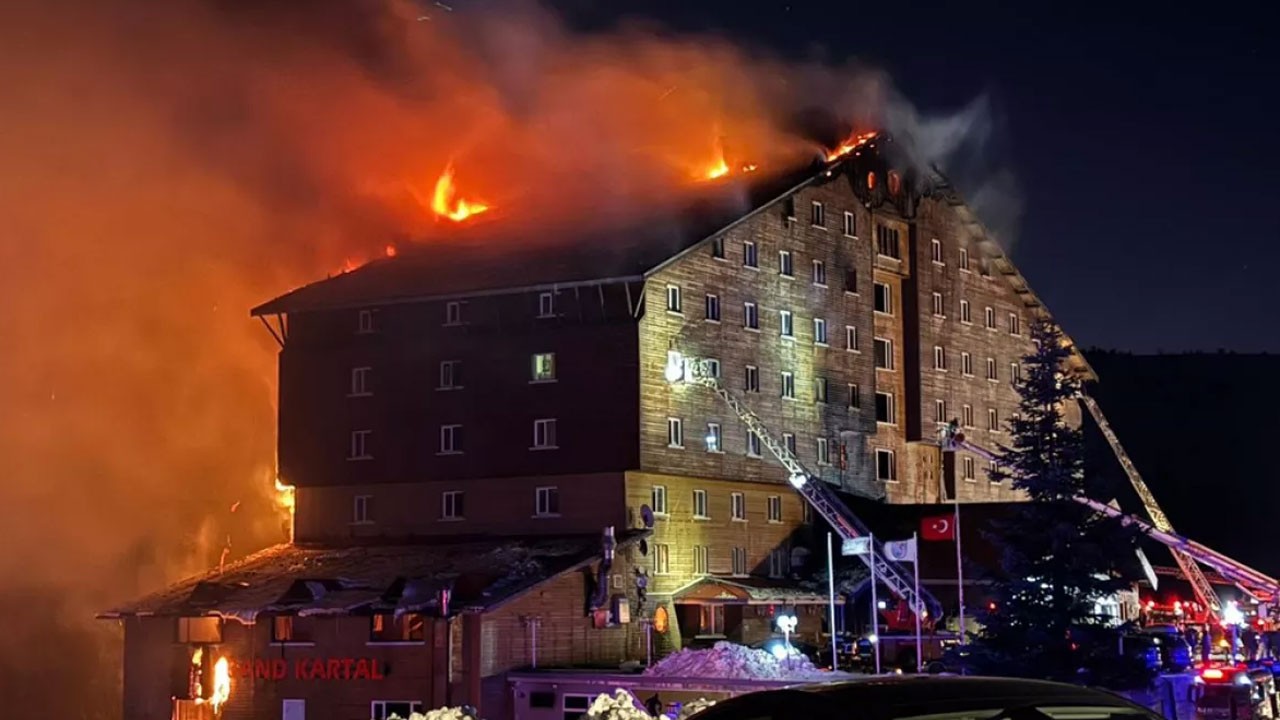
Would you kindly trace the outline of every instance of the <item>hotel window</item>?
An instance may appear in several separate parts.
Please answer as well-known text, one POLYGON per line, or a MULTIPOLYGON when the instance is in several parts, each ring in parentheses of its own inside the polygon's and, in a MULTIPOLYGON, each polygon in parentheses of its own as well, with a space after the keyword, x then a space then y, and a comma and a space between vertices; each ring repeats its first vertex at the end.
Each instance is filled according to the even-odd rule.
POLYGON ((223 623, 222 618, 214 616, 202 616, 192 617, 176 617, 175 630, 176 642, 184 644, 219 644, 223 642, 223 623))
POLYGON ((357 334, 369 334, 373 333, 375 329, 374 322, 374 315, 372 310, 360 310, 358 313, 357 334))
POLYGON ((987 306, 984 313, 985 326, 989 329, 996 329, 995 313, 994 308, 987 306))
POLYGON ((655 544, 654 563, 654 575, 665 575, 670 573, 670 546, 666 544, 655 544))
POLYGON ((962 352, 962 373, 966 376, 972 376, 973 374, 972 356, 967 352, 962 352))
POLYGON ((856 409, 861 407, 860 396, 860 389, 858 384, 852 383, 847 384, 848 402, 848 407, 856 409))
POLYGON ((787 225, 789 226, 791 221, 795 221, 797 218, 795 207, 795 196, 788 196, 783 200, 784 218, 788 221, 787 225))
POLYGON ((531 382, 550 382, 556 380, 555 354, 548 352, 546 353, 537 353, 532 355, 531 368, 531 382))
POLYGON ((720 308, 720 300, 717 294, 707 294, 705 300, 705 304, 706 320, 710 322, 719 322, 721 317, 720 308))
POLYGON ((550 318, 555 316, 554 299, 554 294, 550 292, 539 293, 538 318, 550 318))
POLYGON ((780 310, 780 336, 787 338, 794 338, 793 316, 792 311, 780 310))
POLYGON ((932 262, 940 265, 944 264, 942 244, 940 240, 936 239, 931 239, 931 258, 932 262))
POLYGON ((745 497, 743 493, 735 492, 731 494, 731 519, 737 521, 746 521, 745 501, 745 497))
POLYGON ((289 615, 277 615, 272 618, 272 633, 271 642, 281 644, 297 644, 313 642, 312 623, 309 618, 301 618, 289 615))
POLYGON ((899 238, 899 230, 880 225, 876 229, 877 253, 882 256, 896 259, 900 259, 899 238))
POLYGON ((749 392, 759 392, 760 387, 759 380, 759 369, 755 366, 749 365, 745 367, 744 380, 744 391, 749 392))
POLYGON ((1010 364, 1010 373, 1011 383, 1018 383, 1021 379, 1021 368, 1020 363, 1015 362, 1010 364))
POLYGON ((816 378, 814 382, 814 398, 816 403, 826 403, 828 400, 828 380, 825 378, 816 378))
POLYGON ((451 425, 444 425, 440 427, 440 446, 439 450, 440 454, 458 454, 462 452, 462 426, 457 424, 451 425))
POLYGON ((371 702, 371 720, 388 720, 393 717, 400 718, 407 718, 414 714, 419 714, 423 712, 423 703, 419 701, 404 701, 379 700, 371 702))
POLYGON ((825 262, 823 260, 812 260, 812 281, 814 285, 826 287, 827 283, 825 262))
POLYGON ((759 320, 757 307, 755 303, 747 302, 744 305, 744 310, 743 323, 745 328, 755 330, 759 330, 759 320))
POLYGON ((462 388, 462 363, 458 360, 448 360, 440 362, 439 369, 439 382, 438 389, 443 390, 459 389, 462 388))
MULTIPOLYGON (((562 697, 562 714, 560 720, 580 720, 586 716, 589 709, 594 700, 594 696, 588 695, 573 694, 565 693, 562 697)), ((549 693, 553 699, 555 693, 549 693)))
POLYGON ((667 488, 662 485, 654 485, 651 489, 651 507, 653 512, 657 515, 668 515, 667 494, 667 488))
POLYGON ((709 518, 708 505, 708 496, 706 490, 696 489, 692 492, 693 498, 693 517, 701 519, 705 519, 709 518))
POLYGON ((668 418, 668 447, 675 448, 684 448, 683 437, 683 428, 682 419, 678 418, 668 418))
POLYGON ((947 421, 946 402, 944 399, 937 399, 934 404, 935 410, 935 422, 944 423, 947 421))
POLYGON ((814 201, 811 205, 811 224, 820 227, 825 227, 825 210, 823 204, 820 202, 814 201))
POLYGON ((1001 482, 1001 478, 999 474, 999 465, 994 461, 989 461, 987 471, 990 482, 997 484, 1001 482))
POLYGON ((974 428, 974 415, 972 406, 967 404, 962 406, 962 423, 965 428, 974 428))
POLYGON ((894 451, 877 447, 876 452, 876 472, 877 480, 884 482, 892 482, 897 480, 896 475, 896 459, 894 451))
POLYGON ((463 303, 459 301, 446 302, 445 309, 445 318, 444 325, 449 326, 461 325, 463 321, 463 303))
POLYGON ((1020 335, 1020 317, 1015 313, 1011 312, 1008 316, 1008 323, 1009 333, 1012 335, 1020 335))
POLYGON ((708 373, 713 377, 719 379, 721 376, 721 369, 720 360, 713 358, 709 358, 705 360, 705 366, 708 373))
POLYGON ((743 246, 743 266, 750 268, 758 268, 758 262, 757 247, 755 243, 751 241, 744 241, 743 246))
POLYGON ((371 372, 371 367, 356 367, 351 370, 349 397, 359 397, 373 395, 369 389, 369 379, 371 372))
POLYGON ((555 516, 559 515, 560 511, 558 487, 552 486, 535 488, 535 516, 555 516))
POLYGON ((875 367, 880 369, 893 370, 894 366, 893 347, 892 340, 883 338, 874 338, 875 362, 875 367))
POLYGON ((971 316, 971 307, 969 301, 965 300, 960 300, 960 321, 964 324, 971 324, 972 321, 971 316))
POLYGON ((895 399, 892 393, 876 392, 876 418, 877 422, 887 424, 896 424, 896 414, 895 399))
POLYGON ((996 362, 994 358, 986 358, 986 378, 989 380, 994 381, 998 380, 996 362))
POLYGON ((966 456, 962 458, 963 479, 970 482, 975 481, 976 477, 975 461, 973 457, 966 456))
POLYGON ((819 465, 830 465, 829 440, 826 438, 816 438, 816 460, 819 465))
POLYGON ((932 312, 934 316, 941 317, 945 317, 944 299, 942 294, 937 292, 932 292, 932 312))
POLYGON ((781 578, 785 576, 790 569, 789 564, 789 554, 786 548, 775 548, 770 551, 769 560, 769 576, 773 578, 781 578))
POLYGON ((397 615, 392 613, 376 613, 370 617, 370 643, 397 642, 421 642, 425 640, 425 620, 421 614, 413 613, 405 613, 397 615))
POLYGON ((828 342, 827 323, 825 319, 819 318, 813 319, 814 337, 814 343, 817 345, 826 346, 828 342))
POLYGON ((794 374, 790 372, 780 372, 780 394, 782 398, 795 399, 794 374))
POLYGON ((947 367, 945 349, 941 346, 934 346, 933 351, 933 362, 935 370, 945 371, 947 367))
POLYGON ((988 418, 988 431, 999 431, 998 413, 997 410, 993 408, 989 408, 987 412, 988 418))
POLYGON ((731 554, 732 572, 733 576, 747 576, 747 556, 746 549, 741 547, 734 547, 731 554))
POLYGON ((533 444, 531 449, 553 449, 558 447, 557 442, 557 423, 556 419, 536 419, 533 425, 533 444))
POLYGON ((448 520, 464 519, 464 491, 446 491, 442 493, 442 501, 441 518, 448 520))
POLYGON ((353 430, 350 435, 350 443, 348 460, 367 460, 372 458, 370 450, 370 441, 373 430, 353 430))
POLYGON ((668 285, 666 289, 667 303, 667 308, 668 312, 677 313, 682 313, 682 304, 681 287, 673 285, 668 285))
POLYGON ((883 283, 874 283, 874 310, 879 313, 893 315, 892 293, 890 285, 883 283))
POLYGON ((813 510, 811 506, 807 501, 801 504, 802 514, 802 523, 807 525, 813 523, 813 510))
POLYGON ((720 424, 716 423, 707 423, 707 432, 705 440, 707 452, 717 453, 722 452, 722 433, 720 424))
POLYGON ((706 546, 699 546, 695 545, 693 549, 694 569, 694 573, 698 575, 705 575, 709 573, 709 548, 706 546))
POLYGON ((749 457, 761 457, 761 440, 759 436, 752 431, 748 431, 746 437, 746 452, 749 457))
POLYGON ((358 495, 353 498, 353 505, 352 524, 369 524, 373 522, 372 505, 373 499, 373 495, 358 495))
POLYGON ((797 456, 796 447, 796 436, 792 433, 782 433, 783 445, 789 452, 792 456, 797 456))
POLYGON ((961 248, 959 251, 959 269, 963 272, 969 272, 969 254, 967 249, 961 248))
POLYGON ((856 269, 847 269, 844 274, 845 281, 844 286, 844 292, 852 294, 858 294, 858 283, 856 269))
POLYGON ((859 345, 857 328, 853 326, 846 326, 846 351, 855 351, 855 352, 859 350, 859 345))
POLYGON ((767 521, 774 523, 780 523, 782 520, 782 505, 781 496, 774 495, 767 498, 767 521))
POLYGON ((845 236, 852 237, 856 235, 856 222, 854 214, 851 212, 843 212, 843 233, 845 236))
POLYGON ((779 262, 779 274, 785 277, 793 277, 793 265, 792 252, 783 250, 778 252, 779 262))
POLYGON ((723 236, 714 237, 711 243, 711 257, 718 259, 725 259, 725 248, 723 236))

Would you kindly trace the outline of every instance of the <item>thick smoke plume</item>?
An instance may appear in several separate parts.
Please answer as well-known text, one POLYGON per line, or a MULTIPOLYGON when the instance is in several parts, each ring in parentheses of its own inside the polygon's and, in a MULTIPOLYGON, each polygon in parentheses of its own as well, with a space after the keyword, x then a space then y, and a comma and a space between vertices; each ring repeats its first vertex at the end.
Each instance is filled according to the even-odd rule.
POLYGON ((844 130, 878 125, 894 102, 884 77, 856 66, 803 66, 746 54, 722 38, 669 36, 640 26, 596 36, 574 36, 552 15, 530 4, 472 9, 338 0, 291 4, 240 0, 99 3, 86 0, 17 0, 0 29, 0 87, 6 88, 0 131, 0 516, 8 551, 0 555, 0 607, 6 627, 42 630, 0 637, 0 708, 13 717, 117 717, 118 635, 112 624, 91 621, 93 612, 186 574, 214 567, 226 548, 236 557, 284 538, 273 504, 275 344, 246 309, 288 288, 376 254, 392 236, 430 240, 453 229, 426 210, 436 178, 452 162, 459 194, 493 205, 484 222, 512 222, 511 242, 534 242, 542 229, 576 217, 613 218, 683 191, 714 161, 718 139, 730 163, 780 164, 820 152, 818 138, 794 131, 801 109, 820 108, 844 130))

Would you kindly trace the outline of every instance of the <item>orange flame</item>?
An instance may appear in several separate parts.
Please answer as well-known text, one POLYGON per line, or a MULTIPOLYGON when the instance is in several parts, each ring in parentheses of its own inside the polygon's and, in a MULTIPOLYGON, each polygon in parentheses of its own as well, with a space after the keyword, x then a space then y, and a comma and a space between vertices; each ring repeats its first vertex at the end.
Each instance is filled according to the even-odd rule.
POLYGON ((215 713, 219 712, 221 708, 229 698, 231 690, 231 683, 228 658, 222 657, 217 660, 214 667, 212 692, 209 701, 215 713))
POLYGON ((397 256, 398 251, 395 245, 387 245, 385 248, 385 256, 391 258, 397 256))
POLYGON ((877 137, 877 133, 873 132, 868 132, 859 134, 855 133, 845 140, 835 149, 827 153, 826 158, 827 162, 832 162, 867 144, 869 142, 877 137))
MULTIPOLYGON (((726 160, 722 137, 717 136, 714 145, 714 159, 707 167, 698 173, 699 179, 712 180, 717 179, 729 174, 733 169, 726 160)), ((752 163, 745 163, 737 168, 740 173, 747 173, 755 171, 758 166, 752 163)))
POLYGON ((435 184, 431 206, 434 213, 456 222, 461 222, 473 216, 484 212, 489 209, 488 205, 479 202, 460 199, 455 200, 454 167, 449 163, 435 184))

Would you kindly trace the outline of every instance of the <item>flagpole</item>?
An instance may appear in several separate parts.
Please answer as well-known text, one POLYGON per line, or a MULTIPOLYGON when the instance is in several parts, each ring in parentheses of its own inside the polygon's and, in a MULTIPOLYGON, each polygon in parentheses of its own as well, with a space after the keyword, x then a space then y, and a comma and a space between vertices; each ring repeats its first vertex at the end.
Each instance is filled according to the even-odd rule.
POLYGON ((959 641, 961 645, 965 645, 966 639, 965 608, 964 595, 964 584, 962 564, 962 553, 960 519, 960 505, 957 494, 955 500, 953 528, 955 537, 957 572, 958 616, 959 625, 958 629, 959 641))
POLYGON ((880 675, 881 671, 880 639, 878 633, 878 606, 876 568, 876 556, 874 548, 874 537, 872 533, 868 533, 868 555, 870 560, 871 602, 871 632, 873 640, 873 648, 875 660, 875 673, 880 675))
POLYGON ((838 662, 836 619, 835 587, 834 570, 833 534, 828 532, 827 545, 828 557, 829 591, 830 627, 832 658, 832 671, 839 671, 838 662))
POLYGON ((920 562, 918 532, 913 532, 912 541, 912 547, 914 555, 913 570, 914 570, 915 602, 914 615, 915 613, 916 647, 917 673, 921 673, 923 668, 922 659, 922 622, 921 615, 924 604, 921 599, 919 566, 920 562))

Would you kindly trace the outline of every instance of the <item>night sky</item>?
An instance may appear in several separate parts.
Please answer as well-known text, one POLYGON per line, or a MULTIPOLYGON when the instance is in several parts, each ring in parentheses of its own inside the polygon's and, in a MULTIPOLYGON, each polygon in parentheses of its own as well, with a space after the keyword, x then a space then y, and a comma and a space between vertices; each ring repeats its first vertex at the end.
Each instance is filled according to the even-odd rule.
POLYGON ((1013 248, 1014 260, 1067 331, 1082 345, 1146 352, 1194 350, 1280 351, 1280 337, 1272 311, 1271 288, 1280 259, 1280 218, 1271 206, 1280 188, 1280 147, 1276 117, 1280 73, 1272 21, 1264 14, 1217 3, 1171 15, 1169 4, 1127 10, 1118 3, 1097 11, 1073 2, 1048 11, 967 2, 938 7, 902 2, 687 0, 561 0, 555 4, 580 28, 608 25, 623 17, 652 17, 677 30, 711 31, 785 55, 839 61, 852 56, 887 70, 904 93, 925 112, 952 113, 985 92, 992 97, 999 121, 1001 160, 1015 172, 1023 201, 1022 221, 1013 248))

